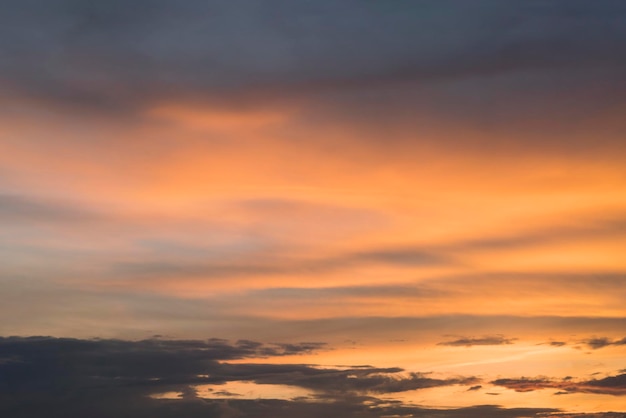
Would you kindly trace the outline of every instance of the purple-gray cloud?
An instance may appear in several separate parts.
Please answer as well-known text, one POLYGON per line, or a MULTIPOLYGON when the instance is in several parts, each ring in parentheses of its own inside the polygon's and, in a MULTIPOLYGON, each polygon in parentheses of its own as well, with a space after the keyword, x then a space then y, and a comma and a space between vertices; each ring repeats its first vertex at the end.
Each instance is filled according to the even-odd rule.
MULTIPOLYGON (((623 3, 609 0, 593 1, 552 0, 531 4, 510 0, 480 0, 469 3, 459 0, 412 2, 382 2, 342 1, 291 2, 280 0, 267 0, 262 7, 252 0, 210 1, 193 0, 176 4, 163 0, 137 0, 130 4, 121 0, 102 2, 78 2, 70 0, 5 0, 0 18, 0 78, 9 90, 79 107, 86 105, 110 110, 126 109, 157 96, 189 94, 213 97, 229 92, 254 89, 277 92, 289 88, 324 90, 350 89, 403 82, 434 83, 451 79, 467 80, 513 74, 520 77, 506 88, 518 89, 533 78, 520 73, 553 72, 549 79, 564 80, 563 74, 581 71, 580 78, 601 68, 603 76, 617 82, 626 62, 621 51, 626 35, 626 11, 623 3)), ((471 100, 476 94, 472 85, 458 88, 459 99, 471 100)), ((536 81, 551 87, 549 80, 536 81)))
MULTIPOLYGON (((224 410, 226 403, 222 400, 201 399, 192 385, 220 384, 237 381, 296 386, 312 390, 314 394, 309 398, 289 401, 261 400, 250 402, 242 400, 229 400, 228 406, 240 416, 315 416, 322 411, 329 415, 340 416, 348 410, 353 417, 379 417, 395 414, 427 413, 435 417, 479 416, 479 412, 492 414, 496 417, 518 417, 553 411, 547 408, 515 409, 482 406, 448 410, 415 407, 394 401, 376 399, 378 395, 391 395, 398 392, 454 385, 473 385, 479 380, 474 377, 458 377, 446 379, 435 379, 419 373, 404 374, 400 368, 377 368, 369 366, 346 368, 326 368, 295 364, 267 364, 229 363, 225 361, 260 356, 279 356, 310 352, 324 346, 318 343, 265 345, 251 340, 242 340, 232 343, 222 339, 196 340, 176 340, 154 339, 133 342, 118 340, 85 340, 43 337, 0 337, 0 399, 0 411, 7 416, 23 418, 42 415, 71 418, 83 416, 108 417, 112 416, 161 417, 183 416, 194 417, 226 417, 224 410), (181 400, 154 399, 148 396, 170 391, 183 393, 181 400)), ((225 399, 232 395, 224 392, 225 399)))
POLYGON ((626 345, 626 337, 617 340, 606 337, 593 337, 586 339, 582 340, 579 342, 586 345, 590 348, 595 350, 603 348, 609 346, 621 346, 626 345))
POLYGON ((553 379, 545 377, 511 379, 507 378, 494 380, 491 384, 508 388, 520 392, 530 392, 545 389, 560 389, 556 394, 571 393, 585 393, 624 396, 626 395, 626 374, 619 374, 614 376, 610 376, 600 379, 584 380, 562 379, 553 379))
POLYGON ((476 338, 472 337, 462 337, 454 340, 441 342, 437 345, 447 346, 466 347, 476 346, 493 345, 504 345, 513 344, 516 338, 506 338, 501 335, 495 335, 493 336, 485 336, 476 338))

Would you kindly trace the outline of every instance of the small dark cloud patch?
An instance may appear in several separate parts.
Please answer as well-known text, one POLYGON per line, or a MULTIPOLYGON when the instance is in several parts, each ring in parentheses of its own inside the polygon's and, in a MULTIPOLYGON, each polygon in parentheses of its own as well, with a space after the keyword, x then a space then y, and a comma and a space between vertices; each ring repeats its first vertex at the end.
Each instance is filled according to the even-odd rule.
POLYGON ((531 379, 527 378, 511 379, 506 379, 498 379, 491 382, 493 385, 506 387, 506 388, 515 390, 517 392, 531 392, 536 390, 548 388, 555 387, 553 382, 547 378, 539 378, 531 379))
POLYGON ((601 412, 597 413, 564 413, 546 414, 545 417, 558 418, 624 418, 624 413, 614 412, 601 412))
POLYGON ((567 345, 567 343, 566 342, 558 341, 552 341, 548 343, 550 344, 548 345, 555 347, 561 347, 567 345))
POLYGON ((482 387, 482 385, 473 385, 475 386, 471 386, 467 391, 477 391, 481 389, 482 387))
POLYGON ((506 338, 501 335, 495 335, 493 336, 485 336, 476 338, 472 337, 462 337, 454 340, 441 342, 436 345, 447 346, 468 347, 480 345, 504 345, 513 344, 516 338, 506 338))
POLYGON ((586 393, 607 395, 620 396, 626 396, 626 374, 622 374, 606 377, 602 379, 583 380, 565 379, 558 380, 545 377, 532 378, 504 379, 498 379, 491 382, 491 384, 508 388, 520 392, 530 392, 545 389, 557 389, 561 392, 570 393, 586 393))
POLYGON ((325 347, 326 343, 312 342, 305 342, 297 344, 286 344, 284 343, 274 344, 275 348, 270 348, 268 355, 270 356, 283 355, 294 355, 306 353, 310 353, 321 349, 325 347))
POLYGON ((626 345, 626 337, 616 340, 606 337, 594 337, 586 339, 580 341, 580 343, 584 344, 588 347, 594 350, 600 349, 609 346, 621 346, 626 345))

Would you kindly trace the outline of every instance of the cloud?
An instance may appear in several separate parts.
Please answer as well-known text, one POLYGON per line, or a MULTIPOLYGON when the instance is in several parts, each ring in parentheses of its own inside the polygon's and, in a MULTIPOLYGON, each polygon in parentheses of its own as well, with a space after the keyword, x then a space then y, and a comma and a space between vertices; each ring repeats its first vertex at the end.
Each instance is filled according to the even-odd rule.
POLYGON ((546 414, 547 417, 564 418, 622 418, 624 413, 616 412, 600 412, 598 413, 564 413, 546 414))
MULTIPOLYGON (((273 257, 269 254, 249 254, 244 258, 232 260, 217 260, 210 262, 184 259, 168 261, 161 258, 157 260, 146 257, 140 260, 116 263, 109 267, 109 274, 115 278, 130 278, 141 284, 141 279, 148 278, 153 283, 154 278, 167 279, 174 277, 203 280, 217 278, 265 276, 282 275, 317 275, 344 270, 365 265, 380 265, 401 268, 410 268, 455 265, 455 260, 451 257, 426 251, 390 248, 373 251, 368 251, 340 254, 323 258, 306 259, 273 257), (257 260, 253 259, 256 255, 257 260)), ((202 249, 197 248, 192 252, 203 255, 202 260, 207 258, 202 249)))
POLYGON ((582 241, 606 237, 621 236, 626 232, 626 219, 621 215, 608 216, 604 215, 589 216, 584 214, 578 214, 578 223, 572 223, 533 229, 526 229, 520 233, 508 235, 489 237, 457 242, 442 246, 441 250, 458 251, 492 251, 518 249, 563 242, 582 241))
POLYGON ((249 340, 240 340, 233 344, 223 339, 195 340, 175 340, 153 339, 133 342, 120 340, 86 340, 44 337, 9 337, 0 339, 0 358, 11 359, 0 363, 5 377, 5 390, 17 392, 27 392, 35 387, 44 387, 50 390, 59 382, 87 388, 101 386, 122 387, 131 382, 135 387, 153 391, 157 387, 222 383, 230 381, 251 381, 261 384, 281 384, 301 387, 336 396, 346 393, 392 393, 420 389, 453 385, 468 385, 476 383, 478 379, 473 377, 458 377, 446 379, 435 379, 419 373, 405 373, 399 368, 376 368, 367 366, 352 368, 323 368, 293 364, 274 364, 228 363, 224 361, 251 358, 276 357, 309 353, 325 348, 324 343, 276 344, 264 344, 249 340), (35 370, 41 370, 37 375, 30 374, 35 370))
POLYGON ((387 83, 401 80, 435 81, 440 79, 476 77, 529 69, 619 67, 625 64, 619 52, 626 35, 623 30, 623 5, 609 1, 589 3, 554 0, 530 7, 513 1, 482 0, 469 5, 461 1, 384 4, 351 0, 341 4, 328 0, 311 3, 296 3, 272 0, 260 7, 250 0, 204 2, 195 0, 173 6, 170 2, 138 0, 131 6, 120 0, 109 1, 105 4, 88 4, 66 0, 55 0, 47 2, 10 0, 3 3, 0 76, 12 87, 26 93, 62 102, 113 109, 171 93, 218 95, 223 92, 262 87, 278 91, 277 86, 310 85, 330 85, 336 88, 359 84, 387 83), (46 67, 34 70, 43 61, 46 67))
MULTIPOLYGON (((548 416, 559 411, 548 408, 504 408, 486 405, 451 409, 426 408, 376 397, 383 394, 387 398, 398 392, 465 384, 470 392, 482 388, 476 377, 433 378, 421 373, 405 373, 401 368, 377 368, 369 366, 346 368, 324 368, 307 365, 231 363, 226 361, 262 356, 278 356, 309 352, 323 347, 318 343, 266 345, 252 340, 242 340, 232 343, 222 339, 196 340, 167 340, 159 338, 139 341, 105 340, 86 340, 44 337, 0 337, 0 358, 11 360, 0 362, 0 411, 13 417, 24 418, 41 415, 45 411, 53 411, 47 416, 73 418, 89 413, 96 418, 125 415, 159 417, 187 416, 218 417, 271 415, 276 417, 329 415, 379 418, 392 415, 426 415, 441 418, 489 416, 507 418, 548 416), (311 395, 291 400, 260 399, 256 400, 219 399, 222 384, 228 382, 252 382, 262 385, 289 385, 312 390, 311 395), (201 398, 196 387, 213 384, 215 399, 201 398), (179 399, 157 399, 149 395, 173 391, 182 395, 179 399)), ((625 374, 597 380, 574 382, 570 380, 532 379, 500 379, 490 383, 519 391, 555 388, 567 393, 577 392, 620 395, 626 394, 625 374)), ((609 414, 599 414, 603 418, 613 417, 609 414)), ((223 393, 224 398, 233 398, 229 394, 223 393)))
MULTIPOLYGON (((460 265, 458 258, 474 252, 501 252, 568 242, 584 242, 591 239, 621 236, 626 229, 626 220, 621 217, 580 217, 580 225, 572 224, 533 230, 526 230, 517 234, 461 241, 453 241, 437 245, 374 246, 327 255, 323 257, 301 259, 281 257, 271 257, 277 246, 294 241, 293 233, 306 233, 307 237, 318 235, 323 238, 327 236, 319 230, 339 229, 330 227, 338 223, 345 226, 356 219, 361 219, 364 225, 382 221, 375 213, 362 210, 284 199, 240 201, 236 206, 245 208, 244 214, 254 213, 250 228, 254 228, 256 238, 262 237, 257 246, 265 245, 267 251, 259 253, 244 252, 240 258, 219 258, 207 262, 207 254, 216 249, 190 245, 181 247, 174 242, 141 241, 150 252, 132 260, 113 263, 108 266, 109 274, 115 277, 132 278, 138 283, 147 278, 152 286, 155 279, 184 278, 202 280, 209 278, 230 278, 240 276, 317 275, 369 265, 388 266, 398 268, 407 268, 460 265), (317 231, 309 232, 300 225, 318 224, 317 231), (288 235, 277 235, 276 231, 287 231, 288 235), (267 225, 259 229, 258 225, 267 225)), ((589 286, 588 274, 563 274, 553 273, 517 274, 506 271, 480 275, 480 282, 487 280, 497 280, 505 274, 512 281, 514 276, 527 284, 535 283, 545 286, 545 278, 549 275, 555 283, 560 279, 567 280, 570 285, 589 286)), ((602 273, 597 275, 604 287, 620 281, 620 274, 602 273)), ((468 276, 460 278, 440 278, 451 283, 457 281, 465 287, 468 276)), ((432 289, 434 293, 446 289, 432 289)), ((353 233, 360 227, 355 225, 353 233)))
POLYGON ((618 340, 614 340, 610 338, 604 337, 593 337, 586 339, 582 340, 579 342, 586 345, 590 348, 595 350, 603 348, 609 346, 617 346, 626 345, 626 337, 618 340))
MULTIPOLYGON (((258 357, 280 356, 307 353, 324 346, 320 343, 263 345, 244 340, 231 344, 222 339, 198 340, 172 340, 152 339, 133 342, 118 340, 84 340, 65 338, 37 337, 22 338, 18 337, 0 338, 0 356, 19 360, 0 365, 5 376, 3 390, 11 393, 26 394, 38 388, 47 391, 94 388, 99 387, 121 388, 129 384, 138 388, 149 389, 154 386, 185 385, 207 381, 197 376, 211 374, 219 365, 219 361, 258 357)), ((224 381, 223 377, 210 380, 224 381)))
POLYGON ((461 346, 468 347, 482 345, 505 345, 512 344, 517 338, 506 338, 501 335, 496 335, 492 336, 486 336, 477 338, 467 337, 463 337, 456 340, 441 342, 436 345, 449 346, 461 346))
POLYGON ((21 418, 36 416, 49 412, 47 416, 73 418, 88 414, 97 418, 114 416, 189 417, 270 416, 283 417, 293 416, 312 417, 323 415, 377 418, 392 415, 426 414, 440 418, 489 416, 506 418, 535 416, 556 410, 545 408, 519 408, 507 409, 494 406, 478 406, 455 409, 424 408, 387 399, 377 399, 377 395, 391 395, 398 392, 453 385, 468 385, 478 382, 476 377, 462 377, 435 379, 419 373, 404 373, 400 368, 376 368, 368 366, 349 368, 323 368, 306 365, 229 363, 223 361, 266 355, 281 355, 305 352, 321 347, 315 343, 265 345, 251 340, 242 340, 232 343, 222 339, 196 340, 174 340, 154 339, 138 341, 106 340, 86 340, 44 337, 0 337, 0 358, 19 359, 0 362, 0 411, 21 418), (227 382, 249 382, 297 386, 311 390, 313 394, 306 398, 284 401, 268 399, 244 400, 202 399, 195 388, 199 385, 215 385, 214 395, 220 395, 220 385, 227 382), (180 399, 157 399, 148 395, 174 391, 183 395, 180 399))
POLYGON ((480 380, 474 377, 442 379, 430 378, 420 373, 410 373, 406 376, 393 374, 403 371, 399 369, 377 369, 329 370, 324 372, 291 380, 286 382, 281 380, 257 380, 261 383, 275 383, 290 384, 322 392, 341 394, 347 393, 386 394, 453 385, 469 385, 474 384, 480 380))
POLYGON ((51 224, 64 223, 62 224, 102 220, 106 218, 97 212, 64 202, 59 202, 15 194, 0 194, 0 223, 11 225, 17 222, 47 223, 51 224))
POLYGON ((584 380, 578 381, 571 379, 565 379, 559 380, 543 377, 535 378, 505 379, 497 379, 489 383, 497 386, 501 386, 520 392, 530 392, 545 389, 560 389, 556 394, 571 393, 587 393, 608 395, 621 396, 626 396, 626 374, 619 374, 614 376, 609 376, 602 379, 584 380))
POLYGON ((549 388, 553 388, 558 384, 546 378, 540 378, 532 379, 522 378, 520 379, 498 379, 491 382, 490 383, 497 386, 502 386, 511 389, 515 390, 517 392, 530 392, 541 389, 549 388))
POLYGON ((295 416, 307 418, 313 418, 323 416, 334 416, 364 418, 379 418, 393 416, 427 416, 437 418, 481 418, 486 416, 498 418, 538 417, 557 410, 546 408, 514 408, 508 409, 490 405, 485 405, 451 409, 438 409, 415 406, 395 405, 389 405, 384 402, 368 399, 350 399, 329 404, 319 403, 312 403, 308 404, 283 402, 278 401, 272 402, 263 402, 255 408, 254 403, 248 401, 242 409, 246 416, 258 416, 259 412, 271 410, 274 417, 281 418, 287 418, 295 416), (273 404, 274 408, 268 407, 273 404))

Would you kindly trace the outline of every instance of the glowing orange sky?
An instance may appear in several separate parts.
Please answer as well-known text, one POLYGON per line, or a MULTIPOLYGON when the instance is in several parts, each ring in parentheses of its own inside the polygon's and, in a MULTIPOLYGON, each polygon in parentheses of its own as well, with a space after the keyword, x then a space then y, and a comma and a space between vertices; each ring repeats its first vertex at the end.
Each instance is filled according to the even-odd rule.
MULTIPOLYGON (((595 412, 624 409, 624 392, 600 393, 585 386, 597 379, 624 374, 626 323, 626 150, 624 146, 623 93, 609 83, 622 67, 599 54, 607 69, 593 67, 592 57, 558 61, 530 54, 527 60, 508 64, 468 63, 464 75, 421 67, 413 73, 364 71, 343 61, 347 76, 322 62, 315 78, 298 66, 298 78, 258 63, 258 74, 278 74, 262 82, 244 72, 215 86, 144 85, 136 91, 120 81, 87 77, 92 61, 76 61, 88 69, 71 79, 74 88, 103 96, 91 107, 76 99, 38 96, 10 77, 0 77, 9 94, 1 99, 0 130, 0 316, 0 335, 43 335, 136 340, 159 334, 174 339, 228 338, 276 342, 318 341, 328 343, 324 350, 289 356, 237 360, 246 363, 403 367, 406 373, 430 373, 443 379, 471 375, 483 382, 480 390, 454 385, 385 395, 410 404, 452 408, 488 404, 557 408, 566 412, 595 412), (547 378, 543 388, 525 392, 494 381, 535 376, 547 378), (552 395, 567 385, 553 379, 571 379, 577 386, 566 396, 552 395)), ((281 390, 308 397, 306 389, 234 382, 222 388, 261 397, 281 390)), ((198 386, 207 399, 216 396, 212 387, 198 386)), ((183 397, 177 392, 166 392, 165 399, 183 397)))

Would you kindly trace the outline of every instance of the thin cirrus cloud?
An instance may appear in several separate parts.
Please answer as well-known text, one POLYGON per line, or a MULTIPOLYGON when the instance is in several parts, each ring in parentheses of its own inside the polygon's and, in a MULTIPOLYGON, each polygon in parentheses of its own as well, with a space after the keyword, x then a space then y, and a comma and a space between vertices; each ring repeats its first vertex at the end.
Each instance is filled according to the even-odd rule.
POLYGON ((507 338, 498 334, 497 336, 488 336, 473 338, 475 337, 464 337, 449 341, 440 342, 438 345, 446 346, 461 347, 469 347, 481 345, 502 345, 513 344, 516 338, 507 338))

